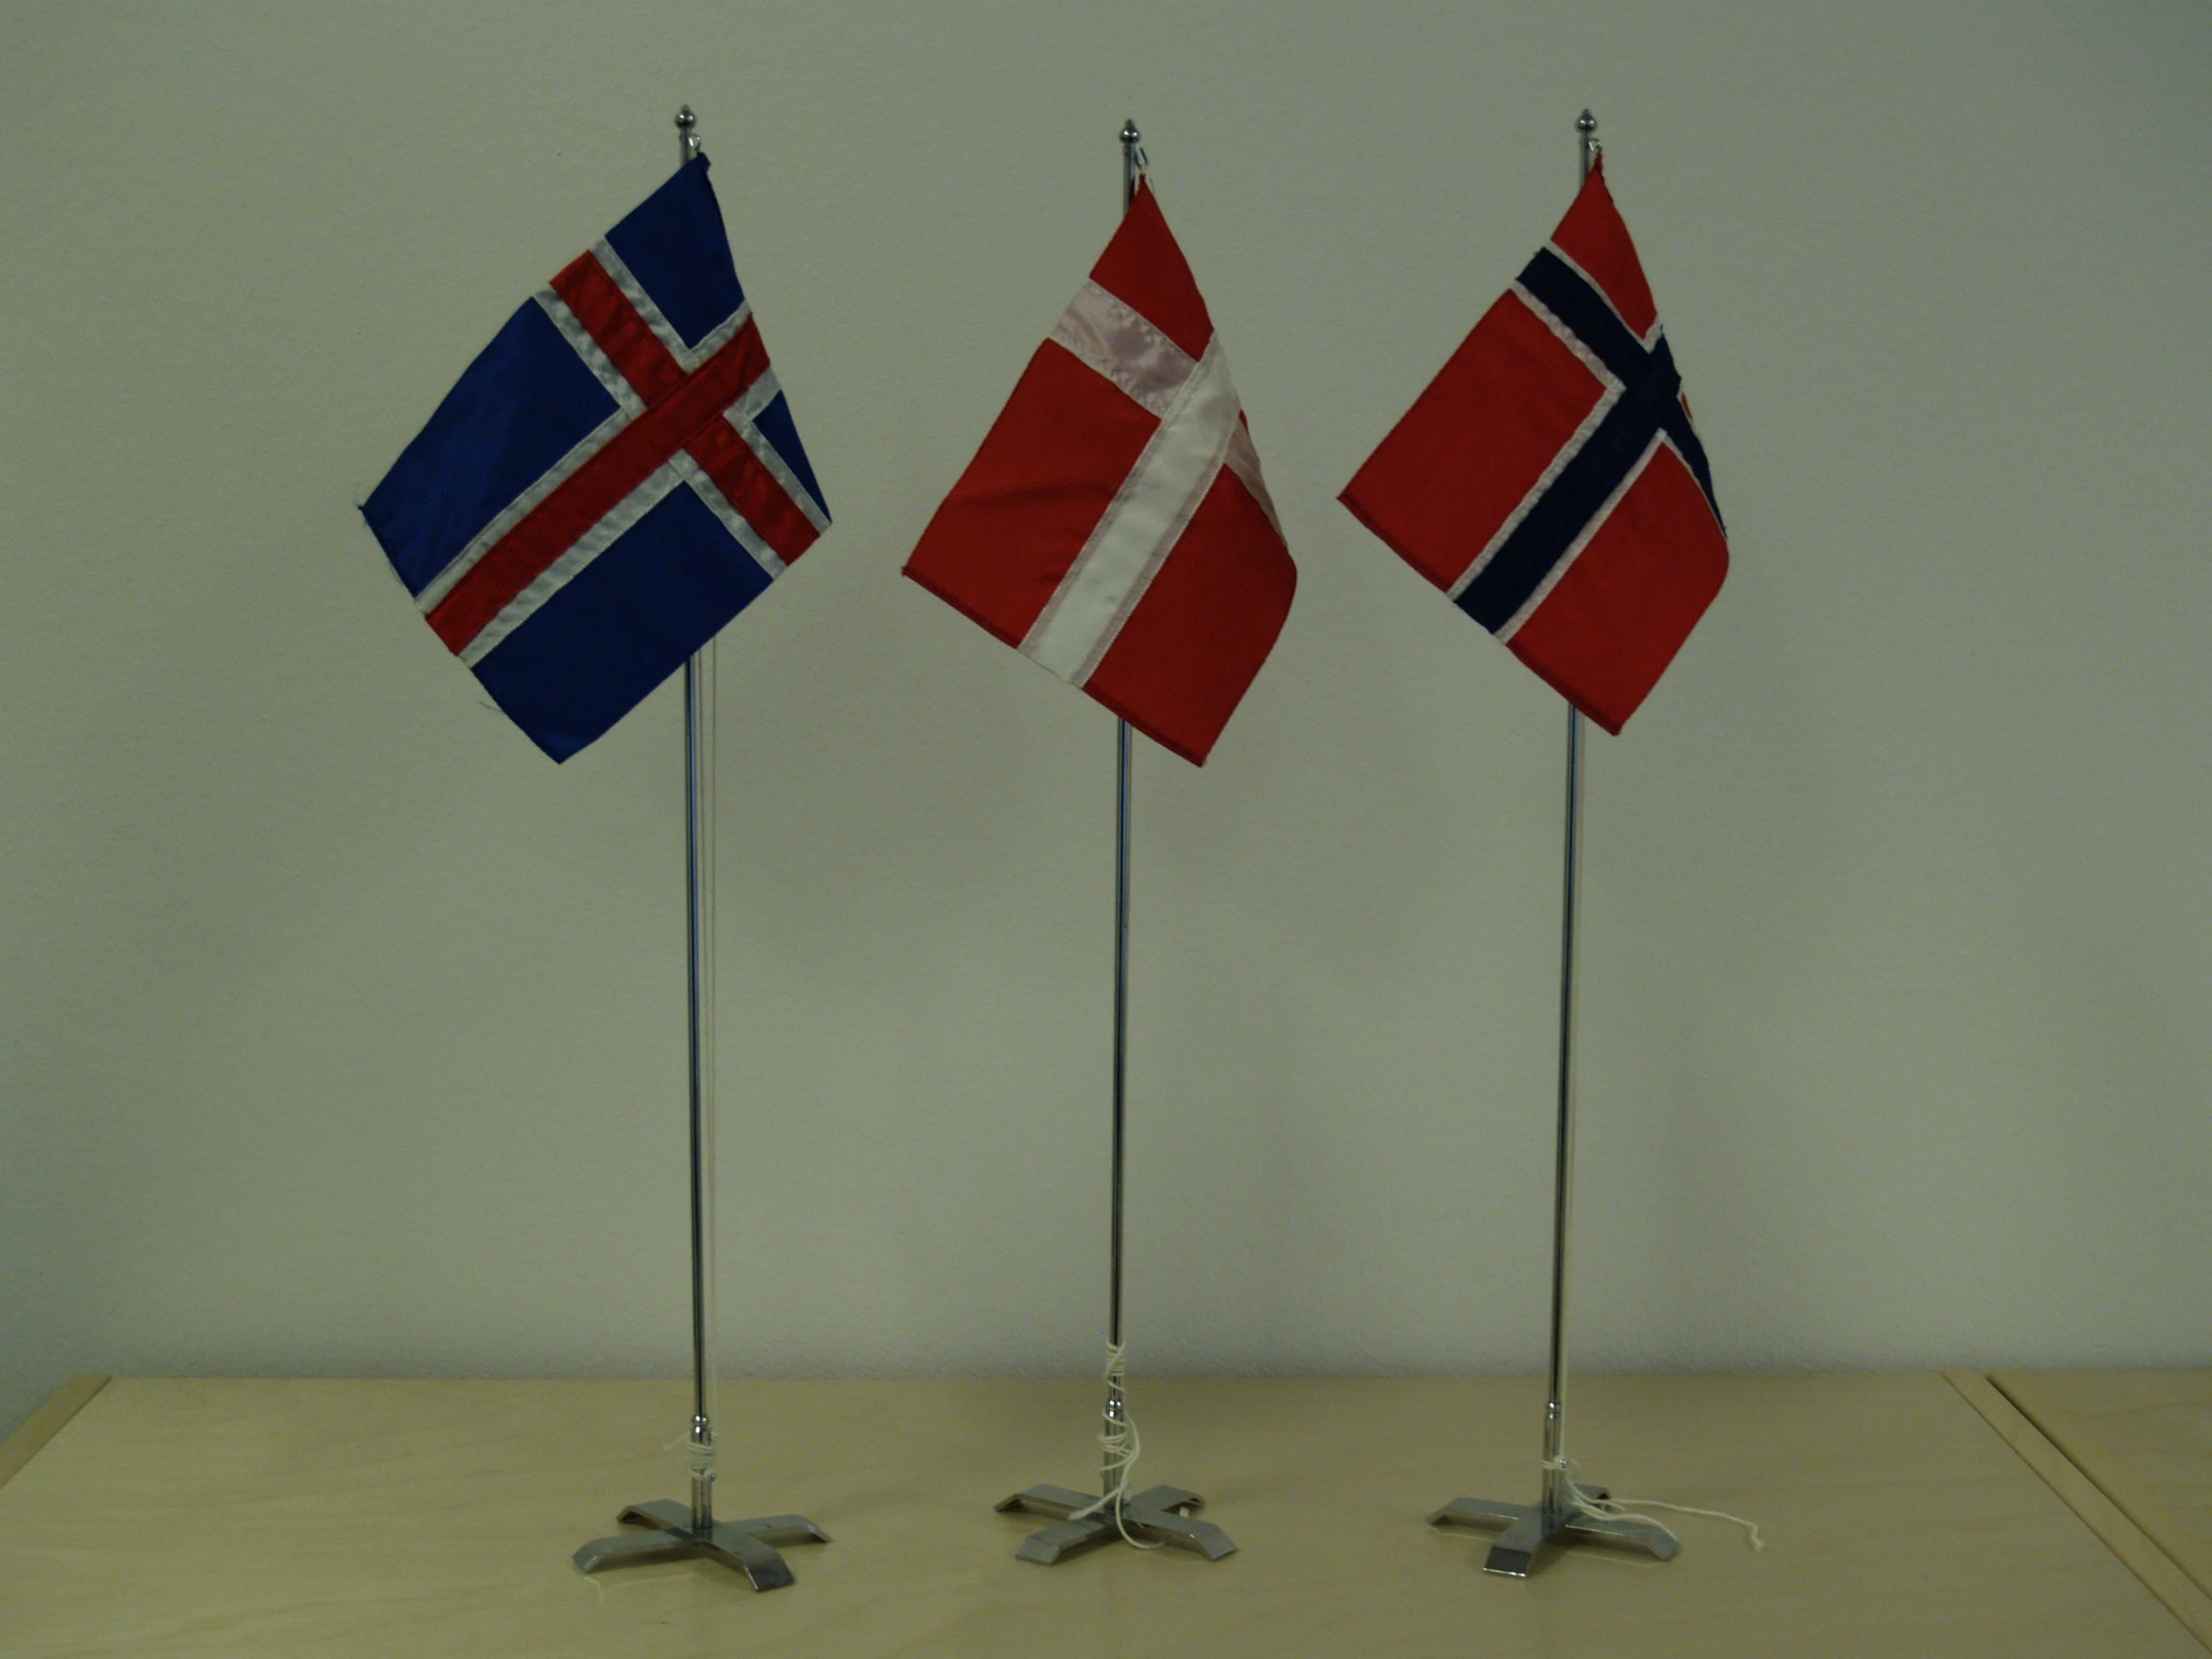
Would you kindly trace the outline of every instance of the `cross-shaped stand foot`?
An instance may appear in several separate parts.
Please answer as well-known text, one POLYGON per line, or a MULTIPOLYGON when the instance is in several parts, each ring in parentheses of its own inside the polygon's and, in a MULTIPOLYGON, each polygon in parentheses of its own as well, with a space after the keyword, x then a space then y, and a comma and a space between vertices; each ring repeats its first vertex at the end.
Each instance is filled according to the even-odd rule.
POLYGON ((695 1526, 690 1507, 672 1500, 658 1500, 625 1508, 618 1523, 650 1529, 596 1539, 577 1550, 572 1558, 579 1569, 588 1573, 606 1566, 705 1556, 742 1571, 756 1591, 793 1584, 794 1575, 776 1546, 830 1541, 829 1536, 802 1515, 782 1515, 713 1523, 703 1530, 695 1526))
MULTIPOLYGON (((1428 1517, 1430 1525, 1504 1526, 1486 1554, 1484 1571, 1517 1577, 1528 1577, 1537 1548, 1549 1541, 1588 1541, 1642 1549, 1663 1561, 1678 1553, 1679 1542, 1667 1528, 1649 1520, 1603 1516, 1574 1505, 1522 1505, 1484 1499, 1458 1498, 1428 1517)), ((1591 1494, 1601 1499, 1608 1495, 1600 1488, 1591 1494)))
POLYGON ((1120 1537, 1122 1526, 1139 1539, 1174 1544, 1216 1560, 1234 1552, 1236 1545, 1217 1525, 1192 1518, 1187 1512, 1201 1507, 1203 1500, 1197 1493, 1160 1484, 1123 1499, 1119 1526, 1111 1506, 1098 1507, 1098 1496, 1050 1485, 1036 1485, 1010 1496, 995 1507, 1000 1512, 1030 1512, 1060 1517, 1060 1523, 1030 1535, 1014 1552, 1019 1559, 1049 1565, 1079 1548, 1120 1537))

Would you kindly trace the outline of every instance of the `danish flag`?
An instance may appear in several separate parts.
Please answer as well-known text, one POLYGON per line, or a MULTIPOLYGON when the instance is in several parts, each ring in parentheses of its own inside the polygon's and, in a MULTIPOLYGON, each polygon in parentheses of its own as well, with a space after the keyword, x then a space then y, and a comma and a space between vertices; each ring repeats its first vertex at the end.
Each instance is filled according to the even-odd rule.
POLYGON ((1720 588, 1728 567, 1727 545, 1708 466, 1644 275, 1597 165, 1551 239, 1482 318, 1340 497, 1364 523, 1591 719, 1615 735, 1656 683, 1720 588))
POLYGON ((558 762, 601 736, 799 558, 830 522, 821 494, 737 276, 704 157, 697 157, 519 309, 472 364, 361 509, 430 627, 532 739, 558 762))
POLYGON ((1297 580, 1216 330, 1148 184, 1140 184, 1128 212, 1082 288, 1028 365, 976 456, 925 529, 904 574, 1183 758, 1201 765, 1274 645, 1290 607, 1297 580))

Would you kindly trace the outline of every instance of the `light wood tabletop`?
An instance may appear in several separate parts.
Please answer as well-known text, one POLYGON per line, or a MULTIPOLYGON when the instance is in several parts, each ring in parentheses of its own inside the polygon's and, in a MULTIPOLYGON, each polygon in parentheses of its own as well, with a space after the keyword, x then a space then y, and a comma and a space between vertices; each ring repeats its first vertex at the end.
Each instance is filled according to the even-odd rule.
POLYGON ((2212 1596, 2212 1371, 2170 1372, 1999 1372, 1989 1378, 2088 1477, 2189 1575, 2199 1588, 2212 1596))
POLYGON ((1575 1382, 1569 1449, 1615 1491, 1734 1511, 1761 1521, 1769 1543, 1759 1554, 1728 1524, 1677 1516, 1683 1551, 1671 1564, 1587 1546, 1555 1554, 1524 1582, 1482 1574, 1483 1534, 1429 1529, 1425 1514, 1456 1495, 1534 1497, 1543 1387, 1538 1380, 1131 1382, 1145 1448, 1138 1479, 1193 1487, 1241 1548, 1224 1560, 1113 1545, 1043 1568, 1011 1555, 1033 1520, 992 1512, 998 1497, 1037 1480, 1085 1487, 1095 1478, 1096 1383, 1054 1382, 729 1382, 723 1387, 724 1515, 803 1511, 835 1541, 788 1550, 798 1583, 762 1594, 719 1566, 690 1561, 579 1575, 568 1556, 629 1501, 681 1496, 681 1468, 658 1448, 682 1430, 688 1403, 681 1385, 637 1382, 118 1381, 96 1389, 0 1490, 0 1648, 14 1659, 77 1655, 558 1656, 701 1655, 1821 1655, 2203 1656, 2199 1643, 1948 1381, 1934 1375, 1777 1379, 1591 1378, 1575 1382))

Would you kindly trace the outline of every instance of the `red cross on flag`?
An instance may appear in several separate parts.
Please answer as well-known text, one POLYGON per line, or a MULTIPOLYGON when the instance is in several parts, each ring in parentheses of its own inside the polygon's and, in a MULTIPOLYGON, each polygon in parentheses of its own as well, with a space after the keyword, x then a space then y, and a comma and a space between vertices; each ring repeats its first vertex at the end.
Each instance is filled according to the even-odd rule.
POLYGON ((811 546, 830 518, 736 271, 704 156, 696 157, 508 317, 360 508, 428 625, 526 734, 557 762, 593 743, 723 628, 811 546))
POLYGON ((1222 349, 1203 299, 1148 186, 1144 184, 1079 293, 1031 360, 981 448, 927 527, 904 573, 992 633, 1192 763, 1202 764, 1277 640, 1297 582, 1222 349))

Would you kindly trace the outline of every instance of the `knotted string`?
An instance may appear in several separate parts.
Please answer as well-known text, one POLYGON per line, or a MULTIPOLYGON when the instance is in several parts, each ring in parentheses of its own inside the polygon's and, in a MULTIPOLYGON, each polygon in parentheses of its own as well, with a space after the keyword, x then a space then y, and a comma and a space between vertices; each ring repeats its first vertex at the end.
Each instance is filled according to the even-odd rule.
POLYGON ((1068 1515, 1070 1520, 1079 1520, 1109 1508, 1124 1540, 1138 1548, 1164 1548, 1164 1541, 1146 1541, 1133 1536, 1126 1527, 1123 1511, 1132 1481, 1133 1470, 1141 1451, 1141 1437, 1127 1411, 1124 1384, 1125 1344, 1108 1343, 1105 1376, 1108 1404, 1102 1406, 1102 1428, 1097 1438, 1103 1454, 1104 1491, 1100 1498, 1068 1515), (1121 1417, 1114 1416, 1109 1406, 1115 1398, 1123 1401, 1121 1417))

